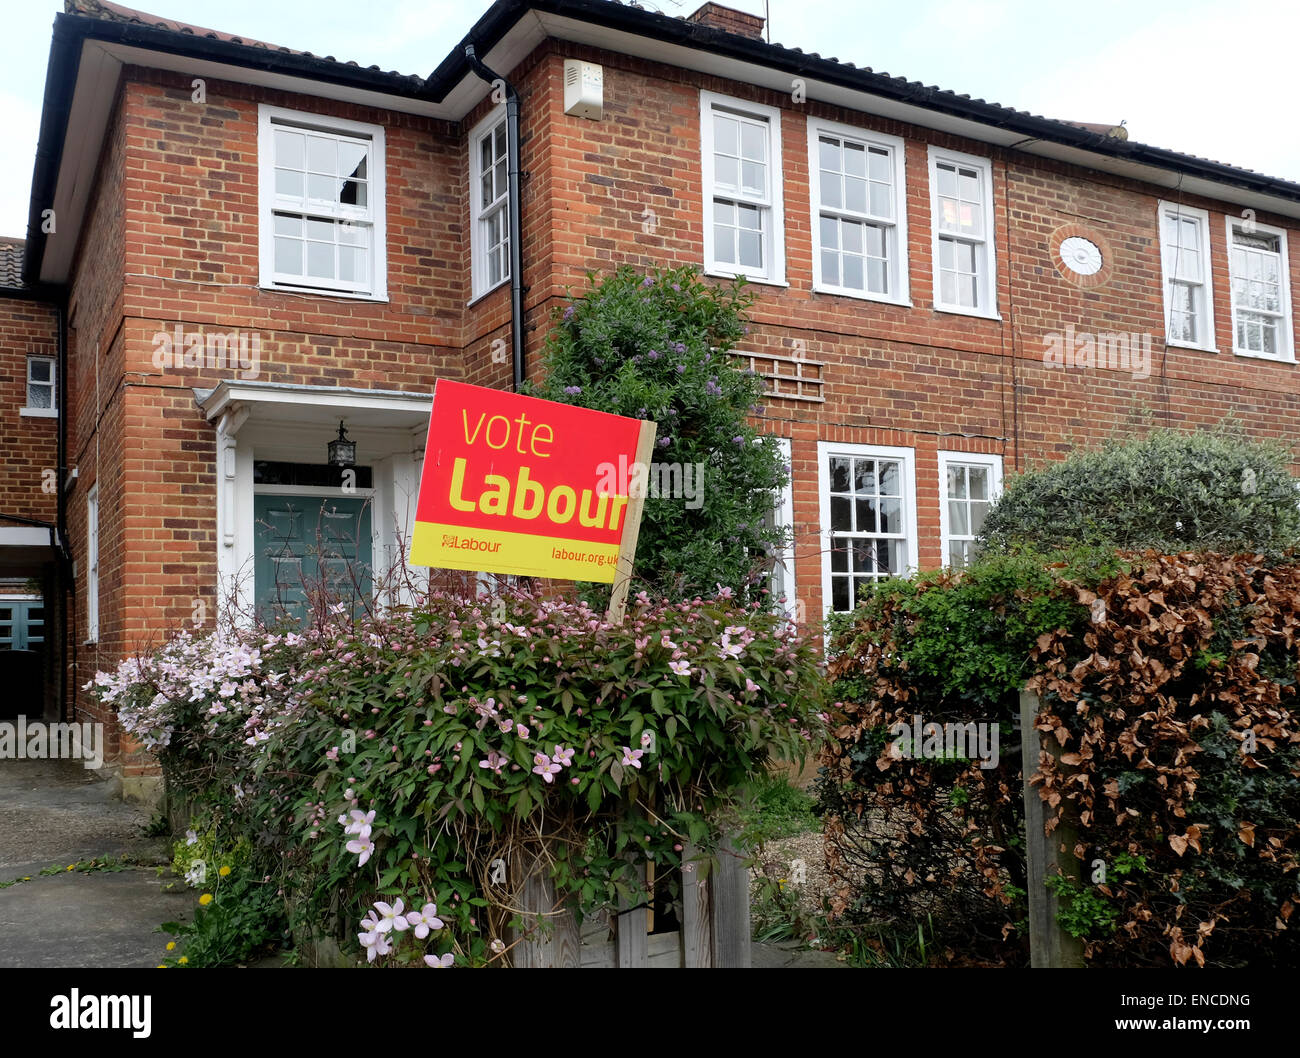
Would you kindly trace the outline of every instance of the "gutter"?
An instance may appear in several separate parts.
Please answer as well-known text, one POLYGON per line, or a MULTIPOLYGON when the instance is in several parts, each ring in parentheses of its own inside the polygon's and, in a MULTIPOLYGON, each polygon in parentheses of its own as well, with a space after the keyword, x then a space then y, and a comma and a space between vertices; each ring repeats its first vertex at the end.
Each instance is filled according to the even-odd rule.
POLYGON ((513 382, 513 391, 519 393, 525 378, 524 350, 523 267, 521 220, 519 98, 514 87, 484 64, 477 56, 474 43, 467 43, 464 48, 464 56, 470 70, 487 83, 503 85, 506 97, 507 134, 508 194, 511 292, 511 327, 513 382))

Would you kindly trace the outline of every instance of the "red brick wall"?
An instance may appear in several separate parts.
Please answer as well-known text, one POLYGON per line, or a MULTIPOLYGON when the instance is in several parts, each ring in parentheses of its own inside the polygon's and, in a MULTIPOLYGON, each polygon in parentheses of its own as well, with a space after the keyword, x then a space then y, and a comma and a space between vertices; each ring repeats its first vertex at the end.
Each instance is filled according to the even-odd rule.
MULTIPOLYGON (((32 355, 56 357, 55 314, 53 306, 35 301, 5 297, 0 299, 0 449, 7 453, 4 486, 0 491, 0 513, 52 523, 56 520, 57 495, 53 488, 46 490, 53 481, 49 474, 57 470, 57 420, 53 418, 25 416, 20 411, 27 403, 28 358, 32 355)), ((0 521, 0 526, 13 526, 19 523, 0 521)), ((57 379, 57 385, 62 388, 63 380, 57 379)))
MULTIPOLYGON (((793 439, 797 582, 800 596, 814 616, 822 607, 817 440, 914 447, 921 566, 940 565, 938 450, 1001 453, 1007 472, 1146 425, 1207 426, 1235 414, 1254 435, 1293 439, 1300 430, 1300 389, 1293 366, 1232 356, 1223 214, 1241 211, 1213 201, 1184 197, 1184 203, 1209 210, 1218 355, 1165 347, 1156 202, 1173 193, 1109 175, 1013 153, 938 132, 824 105, 586 47, 550 44, 548 63, 557 84, 565 57, 598 62, 604 67, 604 116, 600 122, 565 116, 554 94, 548 114, 553 157, 552 299, 569 283, 580 288, 585 270, 703 263, 699 90, 705 90, 781 108, 786 288, 759 284, 749 348, 790 351, 801 341, 810 359, 824 361, 826 404, 771 400, 762 408, 765 430, 793 439), (910 308, 814 292, 806 118, 808 113, 905 139, 910 308), (992 159, 999 321, 934 311, 927 145, 932 144, 992 159), (1136 332, 1153 336, 1151 378, 1136 381, 1129 372, 1048 370, 1043 364, 1044 336, 1069 324, 1079 332, 1136 332), (1051 263, 1051 233, 1072 222, 1099 233, 1114 252, 1106 284, 1085 289, 1064 279, 1051 263), (654 231, 644 231, 645 210, 654 211, 654 231)), ((1291 287, 1300 293, 1295 224, 1261 214, 1259 221, 1291 228, 1291 287)))

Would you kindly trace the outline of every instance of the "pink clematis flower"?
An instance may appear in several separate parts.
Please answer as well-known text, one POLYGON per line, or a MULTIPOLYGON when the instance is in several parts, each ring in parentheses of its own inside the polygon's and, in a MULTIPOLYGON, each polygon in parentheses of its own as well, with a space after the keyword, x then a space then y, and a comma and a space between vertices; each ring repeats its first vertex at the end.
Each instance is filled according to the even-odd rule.
POLYGON ((683 677, 690 676, 692 671, 690 664, 684 660, 678 660, 669 662, 670 669, 676 674, 683 677))
POLYGON ((561 769, 561 765, 552 761, 547 754, 537 753, 534 757, 534 764, 533 773, 541 775, 548 784, 553 782, 553 775, 558 773, 561 769))
POLYGON ((564 748, 559 745, 555 745, 552 756, 553 762, 561 766, 571 766, 575 751, 571 748, 564 748))
POLYGON ((436 905, 432 903, 426 903, 420 911, 411 911, 406 916, 406 920, 413 928, 414 937, 421 939, 427 937, 430 931, 444 928, 444 922, 436 916, 436 905))
POLYGON ((521 723, 515 725, 516 734, 523 739, 527 739, 530 734, 530 728, 521 723))
POLYGON ((375 810, 363 814, 359 809, 352 809, 349 814, 351 818, 351 822, 344 829, 345 834, 354 834, 363 839, 368 838, 370 834, 375 815, 375 810))
POLYGON ((452 966, 454 962, 454 956, 451 952, 440 957, 433 955, 426 955, 423 957, 426 964, 433 968, 448 968, 452 966))
POLYGON ((392 949, 387 936, 379 930, 378 925, 372 913, 359 923, 364 931, 357 935, 360 943, 367 951, 367 961, 372 963, 377 956, 389 954, 392 949))
POLYGON ((368 837, 363 838, 357 838, 348 842, 345 847, 348 852, 359 855, 357 867, 364 866, 374 851, 375 847, 368 837))
POLYGON ((391 905, 381 901, 376 901, 374 906, 380 914, 376 927, 377 932, 386 933, 392 930, 404 931, 411 925, 403 911, 403 901, 399 898, 391 905))
POLYGON ((625 745, 622 749, 623 755, 620 763, 624 766, 631 766, 640 769, 641 767, 640 758, 644 755, 644 751, 640 749, 633 750, 625 745))

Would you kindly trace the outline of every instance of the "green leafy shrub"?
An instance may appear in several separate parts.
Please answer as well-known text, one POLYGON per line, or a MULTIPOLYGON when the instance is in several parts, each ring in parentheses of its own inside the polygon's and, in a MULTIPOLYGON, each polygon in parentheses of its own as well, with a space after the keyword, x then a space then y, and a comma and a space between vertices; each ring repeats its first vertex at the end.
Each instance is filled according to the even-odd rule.
POLYGON ((830 905, 835 929, 857 938, 864 958, 898 946, 910 951, 920 926, 932 959, 949 952, 953 961, 1026 963, 1028 954, 1014 924, 1025 918, 1023 829, 1018 725, 1020 688, 1034 671, 1029 658, 1040 636, 1062 627, 1083 630, 1088 614, 1065 585, 1068 578, 1098 579, 1123 566, 1113 553, 1086 549, 1049 556, 1024 553, 988 556, 962 573, 939 571, 878 583, 855 612, 836 619, 829 654, 835 704, 830 737, 819 754, 818 811, 824 814, 828 860, 837 892, 830 905), (896 759, 889 754, 890 728, 896 723, 911 725, 915 715, 937 724, 979 722, 998 725, 999 755, 995 769, 964 759, 896 759))
POLYGON ((1247 551, 1277 555, 1300 542, 1300 517, 1289 449, 1280 443, 1253 440, 1230 427, 1210 431, 1155 430, 1143 437, 1110 442, 1098 448, 1076 450, 1069 457, 1013 478, 987 516, 981 532, 981 545, 988 551, 1003 552, 1026 546, 1039 550, 1084 545, 1159 551, 1207 550, 1228 553, 1247 551))
POLYGON ((536 396, 658 423, 654 461, 662 467, 690 468, 699 496, 651 494, 646 500, 638 547, 639 559, 633 585, 670 598, 687 598, 725 586, 743 594, 762 583, 771 548, 785 541, 767 516, 789 475, 775 438, 758 435, 750 419, 763 397, 762 380, 728 356, 747 333, 746 312, 753 300, 741 281, 718 285, 705 284, 693 268, 656 271, 646 276, 626 267, 601 279, 589 274, 590 290, 557 312, 543 360, 544 379, 534 390, 536 396))

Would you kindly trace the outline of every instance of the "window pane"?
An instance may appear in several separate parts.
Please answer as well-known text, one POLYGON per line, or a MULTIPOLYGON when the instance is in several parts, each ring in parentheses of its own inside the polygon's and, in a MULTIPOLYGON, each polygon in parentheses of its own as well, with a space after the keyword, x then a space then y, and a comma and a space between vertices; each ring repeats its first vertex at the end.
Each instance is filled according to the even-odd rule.
POLYGON ((760 208, 742 204, 736 204, 737 215, 740 228, 758 231, 762 230, 762 218, 760 208))
POLYGON ((948 505, 949 519, 949 530, 952 535, 965 536, 970 535, 970 528, 968 516, 968 506, 966 502, 960 501, 950 501, 948 505))
POLYGON ((343 246, 339 247, 339 279, 353 283, 364 283, 368 277, 368 255, 364 247, 343 246))
POLYGON ((275 194, 296 198, 303 197, 304 183, 303 175, 299 172, 281 169, 277 168, 275 172, 275 194))
POLYGON ((843 249, 848 253, 861 255, 863 251, 863 225, 846 221, 842 223, 841 228, 843 236, 843 249))
POLYGON ((724 115, 714 114, 714 139, 715 151, 735 156, 739 156, 739 122, 735 119, 724 115))
POLYGON ((367 179, 367 157, 368 151, 365 144, 354 142, 339 142, 338 147, 338 171, 340 176, 349 176, 360 179, 367 179))
POLYGON ((846 142, 844 146, 844 172, 849 175, 857 177, 865 177, 867 173, 866 152, 864 145, 846 142))
POLYGON ((336 142, 332 139, 315 136, 307 136, 307 168, 313 172, 334 175, 338 172, 336 161, 336 142))
POLYGON ((821 257, 822 263, 822 279, 825 284, 840 286, 839 263, 839 255, 833 252, 823 252, 821 257))
POLYGON ((972 535, 978 535, 981 530, 990 506, 987 502, 972 501, 969 505, 971 522, 971 531, 972 535))
POLYGON ((947 483, 947 498, 952 499, 959 499, 966 498, 966 483, 965 468, 949 465, 946 473, 947 483))
POLYGON ((47 384, 27 383, 27 398, 26 407, 34 409, 50 409, 53 405, 53 387, 47 384))
POLYGON ((838 612, 848 612, 851 608, 849 591, 850 579, 843 577, 834 577, 832 581, 832 608, 838 612))
POLYGON ((870 183, 870 213, 875 216, 888 218, 893 216, 892 203, 892 190, 889 185, 874 182, 870 183))
POLYGON ((889 293, 887 268, 882 260, 868 259, 867 264, 867 289, 874 293, 885 294, 889 293))
POLYGON ((303 169, 305 162, 305 151, 304 134, 282 129, 277 129, 274 135, 275 165, 290 168, 303 169))
POLYGON ((296 240, 277 237, 274 241, 275 272, 283 274, 294 275, 301 275, 303 271, 302 260, 302 243, 296 240))
POLYGON ((831 501, 831 528, 833 532, 850 532, 853 528, 851 517, 851 508, 850 501, 846 498, 832 496, 831 501))
POLYGON ((843 201, 841 195, 841 179, 838 174, 822 171, 820 175, 822 205, 829 208, 843 208, 843 201))
POLYGON ((869 154, 869 176, 874 181, 892 183, 893 176, 890 161, 890 152, 882 148, 872 147, 869 154))
POLYGON ((766 166, 759 162, 745 161, 742 165, 743 186, 745 190, 761 195, 766 193, 766 166))
POLYGON ((850 492, 850 460, 842 457, 832 457, 830 461, 831 479, 831 492, 850 492))
POLYGON ((742 229, 739 234, 739 262, 742 266, 757 269, 763 267, 762 243, 762 237, 760 232, 742 229))
POLYGON ((878 532, 875 500, 859 498, 855 502, 856 523, 855 528, 857 532, 864 532, 873 533, 878 532))
POLYGON ((275 214, 274 219, 274 235, 301 237, 302 233, 302 218, 283 214, 275 214))
POLYGON ((764 127, 750 123, 743 123, 741 127, 741 154, 745 159, 764 161, 766 157, 766 137, 764 127))
POLYGON ((715 155, 715 181, 718 185, 728 187, 739 187, 739 163, 736 159, 720 155, 715 155))
POLYGON ((866 180, 845 176, 845 208, 854 212, 865 213, 867 208, 866 185, 866 180))
POLYGON ((881 461, 879 465, 880 469, 880 495, 885 496, 901 496, 901 478, 899 462, 894 461, 881 461))
POLYGON ((880 533, 897 534, 902 532, 902 510, 901 499, 881 499, 879 503, 879 529, 880 533))
POLYGON ((856 459, 854 463, 854 489, 858 492, 873 495, 877 494, 876 477, 876 462, 871 459, 856 459))
POLYGON ((865 289, 863 261, 862 257, 846 254, 843 258, 843 286, 850 289, 859 290, 865 289))
POLYGON ((819 164, 821 169, 837 172, 841 169, 839 141, 824 136, 819 139, 819 164))
POLYGON ((848 549, 844 541, 840 540, 831 549, 831 566, 833 572, 848 572, 848 549))
POLYGON ((955 167, 946 163, 940 163, 936 167, 939 194, 945 197, 956 198, 958 191, 958 185, 955 167))
POLYGON ((52 376, 52 364, 49 360, 33 359, 28 360, 28 376, 31 381, 40 382, 49 382, 52 376))
POLYGON ((334 247, 332 243, 328 244, 309 242, 307 246, 307 275, 316 278, 335 278, 334 247))
POLYGON ((313 174, 308 174, 307 197, 312 200, 333 202, 337 201, 338 184, 335 177, 313 174))

